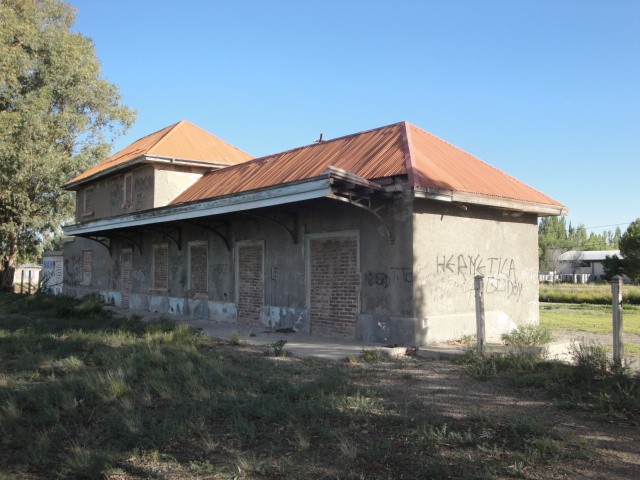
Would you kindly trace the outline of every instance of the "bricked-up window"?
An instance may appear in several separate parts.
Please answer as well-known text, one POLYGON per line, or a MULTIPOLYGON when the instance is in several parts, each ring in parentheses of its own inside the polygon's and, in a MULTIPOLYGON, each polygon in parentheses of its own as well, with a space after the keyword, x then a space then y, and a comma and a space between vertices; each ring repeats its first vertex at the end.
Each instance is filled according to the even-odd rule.
POLYGON ((95 188, 91 187, 84 190, 83 215, 89 215, 93 214, 94 210, 94 189, 95 188))
POLYGON ((83 250, 82 255, 82 282, 81 280, 82 285, 90 285, 91 281, 92 273, 92 250, 83 250))
POLYGON ((208 293, 208 246, 206 242, 194 243, 189 244, 189 289, 191 294, 204 293, 208 293))
POLYGON ((132 205, 133 193, 132 188, 133 190, 132 174, 125 174, 123 182, 123 208, 127 208, 132 205))
POLYGON ((158 290, 168 290, 168 244, 155 244, 153 250, 153 289, 158 290))

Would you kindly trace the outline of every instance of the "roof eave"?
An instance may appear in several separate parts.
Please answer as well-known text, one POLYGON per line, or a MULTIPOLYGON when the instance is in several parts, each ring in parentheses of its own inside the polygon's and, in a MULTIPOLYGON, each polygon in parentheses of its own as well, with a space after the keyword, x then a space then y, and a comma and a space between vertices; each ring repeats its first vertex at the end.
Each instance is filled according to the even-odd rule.
POLYGON ((170 164, 184 166, 194 166, 206 168, 222 168, 231 166, 235 164, 220 162, 214 162, 199 160, 194 160, 182 158, 160 156, 154 155, 145 155, 145 160, 151 162, 166 164, 170 164))
POLYGON ((534 213, 540 216, 552 216, 565 215, 569 212, 567 206, 525 201, 503 197, 498 197, 474 193, 419 187, 414 188, 415 198, 422 198, 440 201, 479 205, 521 212, 528 213, 534 213))
POLYGON ((100 178, 116 173, 122 170, 127 169, 139 163, 155 163, 168 164, 182 166, 191 166, 209 169, 215 169, 232 166, 229 164, 218 162, 211 162, 159 156, 151 155, 142 155, 129 161, 104 170, 99 171, 92 175, 74 182, 63 185, 63 188, 67 190, 75 190, 83 184, 89 182, 97 180, 100 178))
POLYGON ((268 207, 304 201, 328 196, 332 194, 330 176, 326 174, 300 182, 276 186, 244 193, 229 195, 212 199, 174 205, 113 217, 105 218, 62 227, 65 235, 89 235, 160 223, 178 221, 268 207))
POLYGON ((74 182, 69 182, 63 185, 64 190, 75 190, 83 184, 96 180, 100 178, 128 168, 144 161, 145 157, 146 156, 142 155, 124 163, 116 165, 107 169, 99 171, 94 174, 74 182))

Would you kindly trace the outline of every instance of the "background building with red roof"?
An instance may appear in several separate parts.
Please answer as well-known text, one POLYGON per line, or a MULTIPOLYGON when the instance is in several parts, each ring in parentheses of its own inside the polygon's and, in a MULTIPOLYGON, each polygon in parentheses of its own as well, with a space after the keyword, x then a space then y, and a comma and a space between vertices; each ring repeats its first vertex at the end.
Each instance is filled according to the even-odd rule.
POLYGON ((69 181, 64 187, 77 193, 76 223, 64 228, 75 240, 65 243, 65 293, 77 296, 97 292, 108 302, 135 309, 274 328, 288 327, 308 333, 413 345, 458 338, 475 332, 473 276, 484 276, 488 336, 496 336, 518 324, 538 322, 538 286, 537 217, 567 213, 562 204, 471 155, 409 123, 402 122, 255 159, 184 120, 141 139, 69 181))

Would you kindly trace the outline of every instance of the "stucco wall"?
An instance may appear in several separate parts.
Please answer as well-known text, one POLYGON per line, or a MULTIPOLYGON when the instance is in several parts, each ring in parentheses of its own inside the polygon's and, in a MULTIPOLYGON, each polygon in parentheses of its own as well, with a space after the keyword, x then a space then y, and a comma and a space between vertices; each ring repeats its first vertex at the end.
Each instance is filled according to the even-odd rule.
POLYGON ((126 173, 132 173, 132 188, 133 196, 131 206, 123 208, 124 198, 124 192, 123 183, 125 174, 117 174, 110 177, 92 182, 76 192, 76 221, 79 222, 114 216, 152 208, 154 204, 154 168, 149 165, 144 165, 126 173), (84 196, 87 188, 93 188, 94 203, 92 215, 84 215, 84 196))
POLYGON ((163 164, 161 168, 155 167, 155 174, 154 187, 155 187, 153 208, 167 206, 171 201, 190 186, 194 184, 202 175, 202 169, 188 168, 165 167, 163 164))
POLYGON ((416 200, 414 206, 414 281, 415 315, 419 322, 419 335, 424 343, 438 342, 450 338, 460 338, 466 335, 475 335, 475 311, 474 276, 480 274, 484 276, 485 292, 486 331, 488 338, 499 338, 500 334, 520 324, 534 324, 538 322, 538 297, 537 216, 530 214, 513 214, 469 205, 467 209, 428 200, 416 200))
MULTIPOLYGON (((308 292, 305 273, 308 267, 305 236, 348 231, 356 232, 359 244, 361 273, 357 331, 359 338, 371 339, 377 334, 370 325, 382 323, 388 326, 390 319, 411 315, 412 289, 411 266, 411 202, 400 198, 381 211, 387 218, 396 218, 392 225, 396 241, 391 243, 381 223, 369 212, 340 202, 324 200, 298 212, 297 244, 286 230, 268 221, 247 215, 240 215, 227 219, 230 229, 229 239, 233 250, 228 251, 225 242, 207 228, 186 224, 182 224, 182 249, 161 234, 144 233, 141 249, 133 248, 132 271, 131 308, 171 314, 185 314, 217 321, 236 321, 236 245, 248 241, 261 241, 264 245, 264 305, 256 315, 261 323, 273 327, 293 327, 301 331, 309 331, 308 292), (208 294, 191 296, 188 290, 188 244, 195 241, 206 241, 208 248, 208 294), (163 291, 153 291, 153 243, 168 243, 168 288, 163 291)), ((106 248, 93 241, 77 237, 65 246, 65 293, 78 296, 94 291, 115 304, 121 304, 121 251, 127 246, 114 239, 111 257, 106 248), (85 248, 93 250, 93 273, 90 285, 81 285, 82 252, 85 248)), ((283 224, 289 228, 294 227, 293 218, 282 217, 283 224)))

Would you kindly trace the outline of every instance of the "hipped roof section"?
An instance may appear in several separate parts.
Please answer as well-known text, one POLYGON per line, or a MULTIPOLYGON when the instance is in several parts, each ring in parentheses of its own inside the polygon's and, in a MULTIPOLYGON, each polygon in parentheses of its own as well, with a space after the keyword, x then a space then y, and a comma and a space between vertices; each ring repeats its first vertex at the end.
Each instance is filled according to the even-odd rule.
POLYGON ((162 159, 187 163, 216 166, 233 165, 252 159, 252 156, 225 142, 199 127, 185 120, 181 121, 137 140, 121 150, 67 182, 64 187, 68 189, 74 189, 85 182, 90 181, 111 173, 115 170, 123 169, 142 161, 150 161, 162 159))
POLYGON ((173 205, 199 201, 232 194, 272 187, 286 183, 314 178, 326 172, 329 167, 335 167, 369 180, 406 175, 411 187, 431 192, 448 193, 454 192, 514 201, 549 206, 561 214, 567 210, 562 204, 490 165, 437 137, 407 122, 401 122, 390 125, 318 143, 263 157, 206 173, 203 177, 172 201, 173 205))

